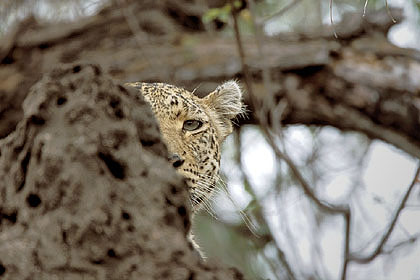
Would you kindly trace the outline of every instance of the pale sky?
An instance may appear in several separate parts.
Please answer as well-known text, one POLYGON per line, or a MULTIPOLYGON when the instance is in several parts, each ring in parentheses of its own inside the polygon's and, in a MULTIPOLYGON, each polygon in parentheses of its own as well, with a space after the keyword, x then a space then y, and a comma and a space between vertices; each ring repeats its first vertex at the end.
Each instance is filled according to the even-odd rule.
MULTIPOLYGON (((307 214, 311 207, 297 188, 288 190, 280 197, 269 193, 277 169, 275 157, 270 147, 256 129, 246 128, 243 135, 244 168, 255 187, 255 191, 262 201, 272 232, 278 233, 276 242, 293 258, 292 263, 304 263, 307 267, 327 268, 323 275, 330 279, 336 279, 340 273, 343 249, 343 225, 341 217, 329 217, 321 229, 322 235, 313 237, 314 221, 307 214), (314 263, 314 253, 317 249, 321 255, 318 263, 314 263), (313 248, 312 239, 320 241, 317 248, 313 248), (290 247, 291 236, 296 239, 290 247)), ((322 197, 332 203, 350 199, 341 195, 352 189, 352 184, 356 175, 363 181, 354 195, 352 201, 357 200, 357 204, 351 202, 354 219, 352 248, 360 248, 384 229, 389 221, 393 210, 412 180, 416 167, 415 160, 396 148, 379 141, 374 141, 367 153, 362 174, 354 174, 354 170, 344 168, 347 155, 336 148, 342 144, 357 143, 357 140, 345 139, 353 136, 343 136, 337 129, 327 128, 321 133, 321 137, 331 140, 331 152, 336 154, 327 156, 331 165, 340 167, 329 174, 326 186, 317 186, 324 190, 322 197)), ((419 241, 409 249, 403 248, 396 251, 394 262, 388 264, 383 258, 368 265, 351 265, 351 273, 361 279, 375 275, 380 279, 411 279, 420 278, 418 263, 420 252, 419 241)), ((312 139, 307 129, 302 126, 287 128, 286 141, 290 155, 298 163, 303 154, 310 152, 309 146, 312 139)), ((404 210, 400 222, 390 240, 391 244, 407 239, 407 234, 420 234, 420 207, 404 210)), ((243 190, 239 180, 233 179, 229 186, 232 196, 238 201, 236 207, 225 202, 216 204, 226 220, 239 220, 234 208, 246 205, 250 198, 243 190)), ((226 154, 221 162, 226 173, 235 174, 233 163, 228 159, 226 154)), ((412 204, 420 205, 418 200, 413 199, 412 204)), ((227 146, 232 145, 232 140, 228 139, 227 146)), ((368 250, 373 246, 365 246, 368 250)))

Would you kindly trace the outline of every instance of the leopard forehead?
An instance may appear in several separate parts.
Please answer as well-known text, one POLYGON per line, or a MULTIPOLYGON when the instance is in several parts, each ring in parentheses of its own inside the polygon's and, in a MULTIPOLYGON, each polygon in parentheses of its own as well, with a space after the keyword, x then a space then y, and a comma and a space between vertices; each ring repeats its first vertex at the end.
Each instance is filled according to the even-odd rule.
POLYGON ((158 121, 166 121, 166 119, 179 119, 188 115, 195 116, 205 117, 208 110, 201 100, 189 91, 172 85, 160 83, 147 84, 143 83, 142 88, 142 92, 146 100, 150 103, 155 114, 159 118, 158 121))
MULTIPOLYGON (((137 83, 126 84, 137 88, 144 97, 150 104, 158 122, 161 133, 171 155, 178 155, 183 163, 176 169, 186 180, 190 193, 190 197, 194 210, 200 209, 212 195, 217 181, 220 164, 220 146, 224 139, 232 131, 231 116, 238 112, 231 112, 231 108, 237 108, 238 104, 222 101, 217 97, 224 93, 229 99, 230 91, 224 92, 224 87, 219 87, 205 98, 199 98, 189 91, 172 85, 161 83, 137 83), (183 126, 186 120, 195 120, 201 123, 200 127, 193 131, 186 131, 183 126)), ((228 81, 225 85, 229 89, 230 85, 228 81)), ((239 95, 239 107, 242 105, 239 95)))

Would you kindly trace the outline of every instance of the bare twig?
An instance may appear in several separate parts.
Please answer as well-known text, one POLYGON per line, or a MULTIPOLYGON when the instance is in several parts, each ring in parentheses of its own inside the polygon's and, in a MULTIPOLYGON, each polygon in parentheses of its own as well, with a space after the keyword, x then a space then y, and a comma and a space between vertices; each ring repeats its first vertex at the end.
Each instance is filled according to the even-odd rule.
POLYGON ((127 5, 124 0, 119 0, 119 4, 120 4, 122 8, 121 9, 122 11, 128 26, 132 32, 139 46, 143 45, 144 43, 144 38, 145 33, 140 29, 140 25, 136 17, 133 15, 132 10, 133 6, 129 7, 127 5))
MULTIPOLYGON (((248 1, 250 8, 251 19, 255 27, 255 40, 257 47, 258 55, 262 63, 261 68, 262 66, 262 74, 263 82, 266 92, 267 90, 266 94, 270 95, 273 93, 272 90, 271 85, 270 72, 268 68, 266 63, 264 63, 263 48, 264 36, 261 31, 262 31, 262 26, 256 22, 255 4, 253 0, 248 1)), ((293 2, 298 2, 301 0, 296 0, 293 2)), ((285 9, 281 10, 284 11, 285 9)))
MULTIPOLYGON (((270 268, 273 275, 275 275, 276 279, 281 279, 277 272, 277 268, 275 264, 273 262, 267 255, 263 250, 260 255, 261 255, 270 268)), ((255 249, 257 249, 256 247, 255 249)))
POLYGON ((404 208, 407 201, 414 187, 418 183, 418 179, 420 172, 420 163, 412 181, 408 189, 400 202, 399 206, 396 210, 390 223, 388 227, 377 246, 372 253, 367 256, 360 256, 353 254, 349 257, 349 261, 358 262, 356 263, 364 264, 368 263, 375 259, 379 255, 383 252, 383 248, 393 231, 398 219, 401 212, 404 208))
POLYGON ((243 46, 241 40, 238 23, 237 16, 238 11, 235 8, 234 4, 234 0, 230 0, 230 4, 232 8, 231 10, 233 19, 234 26, 234 30, 237 46, 243 72, 245 79, 245 83, 248 93, 250 97, 251 104, 254 105, 253 102, 253 96, 254 96, 253 92, 252 83, 251 84, 252 79, 248 66, 245 59, 245 54, 243 46))
POLYGON ((344 216, 345 222, 344 254, 344 258, 341 276, 341 280, 345 280, 350 253, 350 249, 351 215, 351 211, 349 205, 331 205, 330 203, 320 200, 315 194, 309 184, 304 178, 296 166, 286 153, 282 152, 277 146, 267 126, 263 125, 261 127, 265 134, 267 140, 278 158, 284 160, 289 167, 293 174, 300 184, 304 192, 309 198, 312 201, 321 209, 331 214, 340 214, 344 216))
MULTIPOLYGON (((295 0, 288 5, 280 11, 276 13, 268 18, 266 18, 261 22, 257 22, 256 17, 255 4, 253 0, 248 1, 250 7, 251 17, 252 22, 255 27, 255 36, 258 54, 261 62, 262 73, 263 83, 265 90, 265 96, 268 97, 272 96, 273 92, 271 84, 271 80, 270 73, 269 69, 264 61, 263 47, 264 37, 262 30, 262 24, 270 18, 280 16, 287 12, 290 9, 300 2, 302 0, 295 0)), ((285 269, 289 279, 296 279, 293 271, 289 264, 283 251, 276 245, 277 254, 278 258, 285 269)), ((260 110, 260 115, 256 117, 262 122, 263 118, 264 110, 260 110)), ((240 39, 240 35, 238 31, 238 37, 236 37, 240 39)), ((252 94, 251 99, 256 97, 252 94)), ((240 45, 241 41, 238 40, 240 45)))
MULTIPOLYGON (((305 194, 319 207, 323 210, 328 212, 332 214, 340 214, 344 216, 345 222, 344 254, 344 258, 341 276, 342 280, 346 279, 347 268, 348 264, 350 243, 351 213, 350 207, 347 205, 332 205, 327 202, 320 200, 315 194, 309 184, 304 178, 296 166, 286 153, 281 151, 277 146, 271 134, 266 125, 262 125, 261 127, 264 132, 267 140, 273 149, 276 155, 279 159, 283 159, 289 167, 293 174, 297 179, 301 186, 305 194)), ((276 116, 275 120, 281 121, 281 116, 276 116)), ((274 125, 278 123, 274 121, 274 125)))
MULTIPOLYGON (((388 15, 391 19, 393 23, 396 23, 397 22, 392 15, 388 5, 388 1, 386 0, 385 0, 385 4, 388 15)), ((366 15, 366 11, 369 0, 366 0, 364 6, 363 11, 363 15, 361 16, 365 17, 366 15)))
POLYGON ((397 22, 393 17, 390 10, 388 5, 388 1, 386 0, 385 1, 385 3, 387 12, 393 23, 396 23, 397 22))
POLYGON ((341 275, 341 279, 344 280, 346 279, 348 263, 349 263, 350 249, 350 242, 351 222, 351 213, 349 210, 348 212, 344 214, 345 224, 345 230, 344 249, 344 258, 342 270, 341 275))
POLYGON ((289 277, 289 279, 297 279, 294 274, 289 264, 286 259, 286 257, 284 253, 281 249, 276 246, 277 250, 277 255, 283 266, 286 270, 287 273, 289 277))
POLYGON ((382 254, 391 254, 397 249, 401 247, 403 247, 407 245, 410 245, 414 243, 420 238, 420 234, 416 234, 418 235, 411 236, 410 238, 397 243, 398 244, 393 245, 393 247, 387 250, 382 250, 382 254))
MULTIPOLYGON (((277 17, 281 16, 287 12, 301 2, 303 1, 301 0, 294 0, 280 10, 271 15, 265 17, 256 21, 259 24, 265 23, 271 19, 275 17, 277 17)), ((251 2, 250 0, 249 2, 251 2)))
POLYGON ((366 0, 364 5, 363 12, 362 16, 365 17, 366 15, 366 11, 369 0, 366 0))
MULTIPOLYGON (((406 201, 412 189, 416 182, 420 170, 420 166, 417 172, 412 184, 404 197, 391 222, 388 228, 377 247, 371 255, 367 257, 362 257, 351 255, 350 250, 351 216, 351 211, 349 205, 333 205, 325 201, 320 200, 313 191, 309 184, 302 175, 299 170, 285 152, 281 151, 277 145, 271 132, 269 131, 268 126, 263 123, 264 117, 257 116, 268 142, 272 147, 277 157, 285 161, 293 174, 300 184, 304 192, 319 208, 332 214, 339 214, 343 215, 345 223, 344 254, 344 259, 342 268, 341 279, 346 279, 347 268, 349 263, 353 261, 361 263, 365 263, 372 260, 383 251, 383 247, 389 238, 394 228, 400 213, 404 207, 406 201)), ((238 25, 236 17, 236 11, 232 9, 234 24, 234 29, 239 53, 245 78, 245 83, 248 89, 250 96, 251 103, 255 103, 252 86, 252 80, 245 58, 245 54, 240 37, 238 25)), ((260 32, 260 25, 255 23, 254 17, 251 17, 256 27, 256 34, 258 53, 263 58, 262 52, 260 32)), ((330 18, 335 37, 338 37, 334 28, 333 13, 333 0, 330 0, 330 18)), ((269 76, 263 74, 264 85, 270 96, 269 76)), ((251 15, 254 9, 254 2, 250 0, 251 15)), ((281 118, 275 118, 273 122, 277 121, 281 122, 281 118)), ((294 1, 289 5, 295 5, 299 1, 294 1)), ((366 11, 367 1, 365 2, 364 15, 366 11)), ((231 0, 231 3, 233 7, 233 1, 231 0)), ((392 15, 389 15, 393 21, 392 15)), ((269 73, 263 69, 263 72, 269 73)), ((285 9, 280 15, 286 11, 285 9)))
MULTIPOLYGON (((346 223, 345 232, 346 230, 346 236, 344 242, 344 259, 341 279, 345 280, 347 268, 349 252, 350 236, 350 209, 348 205, 336 206, 332 205, 317 198, 317 197, 313 192, 311 188, 287 154, 280 151, 268 129, 268 124, 263 123, 263 117, 259 114, 257 114, 257 118, 260 123, 266 137, 278 158, 283 159, 287 164, 295 177, 296 177, 305 193, 316 205, 325 211, 334 214, 340 214, 344 215, 346 223)), ((242 44, 236 16, 236 11, 232 8, 232 13, 234 21, 234 28, 236 40, 245 78, 245 83, 248 89, 250 96, 251 103, 255 104, 255 102, 252 87, 251 76, 248 69, 245 58, 245 53, 242 44)), ((279 123, 276 122, 278 130, 281 136, 281 115, 286 106, 280 106, 285 104, 280 104, 276 111, 277 117, 275 118, 279 123)), ((253 16, 252 18, 256 27, 257 42, 257 46, 260 58, 263 58, 262 51, 260 44, 261 37, 259 27, 255 22, 253 16)), ((270 83, 268 70, 263 69, 266 75, 263 75, 265 89, 270 90, 270 83)), ((252 0, 250 0, 251 12, 253 11, 254 4, 252 0)), ((271 92, 267 92, 265 96, 270 96, 271 92)), ((232 6, 233 7, 233 0, 230 0, 232 6)))
POLYGON ((138 19, 134 16, 132 11, 134 5, 130 6, 123 0, 118 0, 121 7, 122 12, 128 26, 134 36, 136 42, 139 47, 139 52, 138 52, 143 60, 152 68, 155 64, 151 62, 149 57, 147 56, 142 52, 140 47, 144 45, 145 41, 145 38, 147 41, 147 37, 145 32, 144 32, 140 29, 140 25, 138 19))
POLYGON ((289 167, 293 174, 301 185, 304 192, 318 207, 327 212, 335 214, 346 214, 349 210, 347 205, 332 205, 328 202, 322 201, 316 196, 309 184, 304 178, 297 167, 289 157, 278 148, 273 138, 267 128, 263 127, 263 130, 270 145, 272 146, 277 157, 285 161, 289 167))
POLYGON ((333 31, 335 38, 338 38, 338 36, 335 29, 335 25, 333 19, 333 0, 330 0, 329 4, 330 18, 331 25, 333 29, 333 31))
MULTIPOLYGON (((241 62, 243 71, 245 78, 245 84, 247 88, 250 98, 250 102, 255 109, 255 103, 252 85, 252 78, 249 71, 245 58, 245 53, 243 48, 240 34, 237 19, 237 12, 234 7, 233 0, 229 0, 232 7, 232 15, 234 22, 234 29, 237 46, 240 57, 241 62)), ((296 279, 293 272, 282 251, 276 246, 279 259, 286 271, 289 278, 292 279, 296 279)), ((267 72, 264 76, 266 80, 265 81, 267 86, 266 90, 269 90, 269 81, 267 77, 267 72)), ((259 53, 262 57, 262 48, 258 43, 259 53)), ((245 173, 243 172, 244 179, 249 183, 249 181, 245 173)), ((257 33, 259 32, 257 29, 257 33)), ((257 25, 256 28, 258 29, 257 25)))
MULTIPOLYGON (((235 160, 240 170, 244 183, 249 186, 249 191, 251 195, 254 199, 258 209, 263 210, 263 208, 258 199, 254 191, 248 176, 244 170, 242 163, 242 155, 240 151, 241 143, 241 130, 239 127, 239 130, 234 132, 235 140, 235 145, 237 148, 235 156, 235 160)), ((293 271, 282 250, 276 246, 277 254, 281 264, 286 271, 287 275, 288 275, 288 279, 297 279, 295 276, 293 271)), ((268 226, 268 222, 265 216, 261 215, 264 223, 268 226)), ((270 235, 270 238, 274 243, 275 241, 274 237, 271 231, 269 231, 270 235)), ((269 264, 270 266, 274 266, 270 261, 269 264)), ((275 272, 274 268, 271 269, 275 272)), ((266 255, 263 253, 264 257, 266 255)))

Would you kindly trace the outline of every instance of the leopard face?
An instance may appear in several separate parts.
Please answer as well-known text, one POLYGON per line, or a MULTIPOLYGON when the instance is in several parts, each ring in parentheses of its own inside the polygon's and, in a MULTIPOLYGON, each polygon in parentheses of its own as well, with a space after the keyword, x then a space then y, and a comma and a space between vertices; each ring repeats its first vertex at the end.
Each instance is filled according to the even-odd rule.
POLYGON ((161 133, 170 153, 169 159, 180 174, 185 177, 194 211, 199 210, 212 195, 217 181, 220 164, 220 148, 223 141, 232 131, 232 125, 231 120, 237 116, 243 110, 241 89, 235 81, 230 81, 221 85, 205 97, 201 98, 186 90, 175 86, 162 83, 130 83, 126 85, 137 88, 150 104, 159 124, 161 133))

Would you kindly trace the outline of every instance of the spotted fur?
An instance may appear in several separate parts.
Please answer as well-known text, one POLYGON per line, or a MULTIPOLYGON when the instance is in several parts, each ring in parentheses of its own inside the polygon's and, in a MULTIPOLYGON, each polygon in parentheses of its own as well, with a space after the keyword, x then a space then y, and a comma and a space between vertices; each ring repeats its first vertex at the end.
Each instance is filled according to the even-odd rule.
POLYGON ((232 119, 243 112, 242 97, 242 92, 236 81, 228 81, 218 87, 204 98, 200 98, 186 90, 172 85, 161 83, 142 83, 138 82, 126 84, 138 89, 145 98, 149 102, 158 121, 161 132, 171 154, 175 157, 174 165, 179 173, 185 177, 190 191, 190 196, 194 211, 199 210, 212 195, 217 181, 220 163, 220 147, 225 138, 232 132, 232 119), (184 123, 191 120, 203 123, 198 129, 191 131, 184 129, 184 123))

